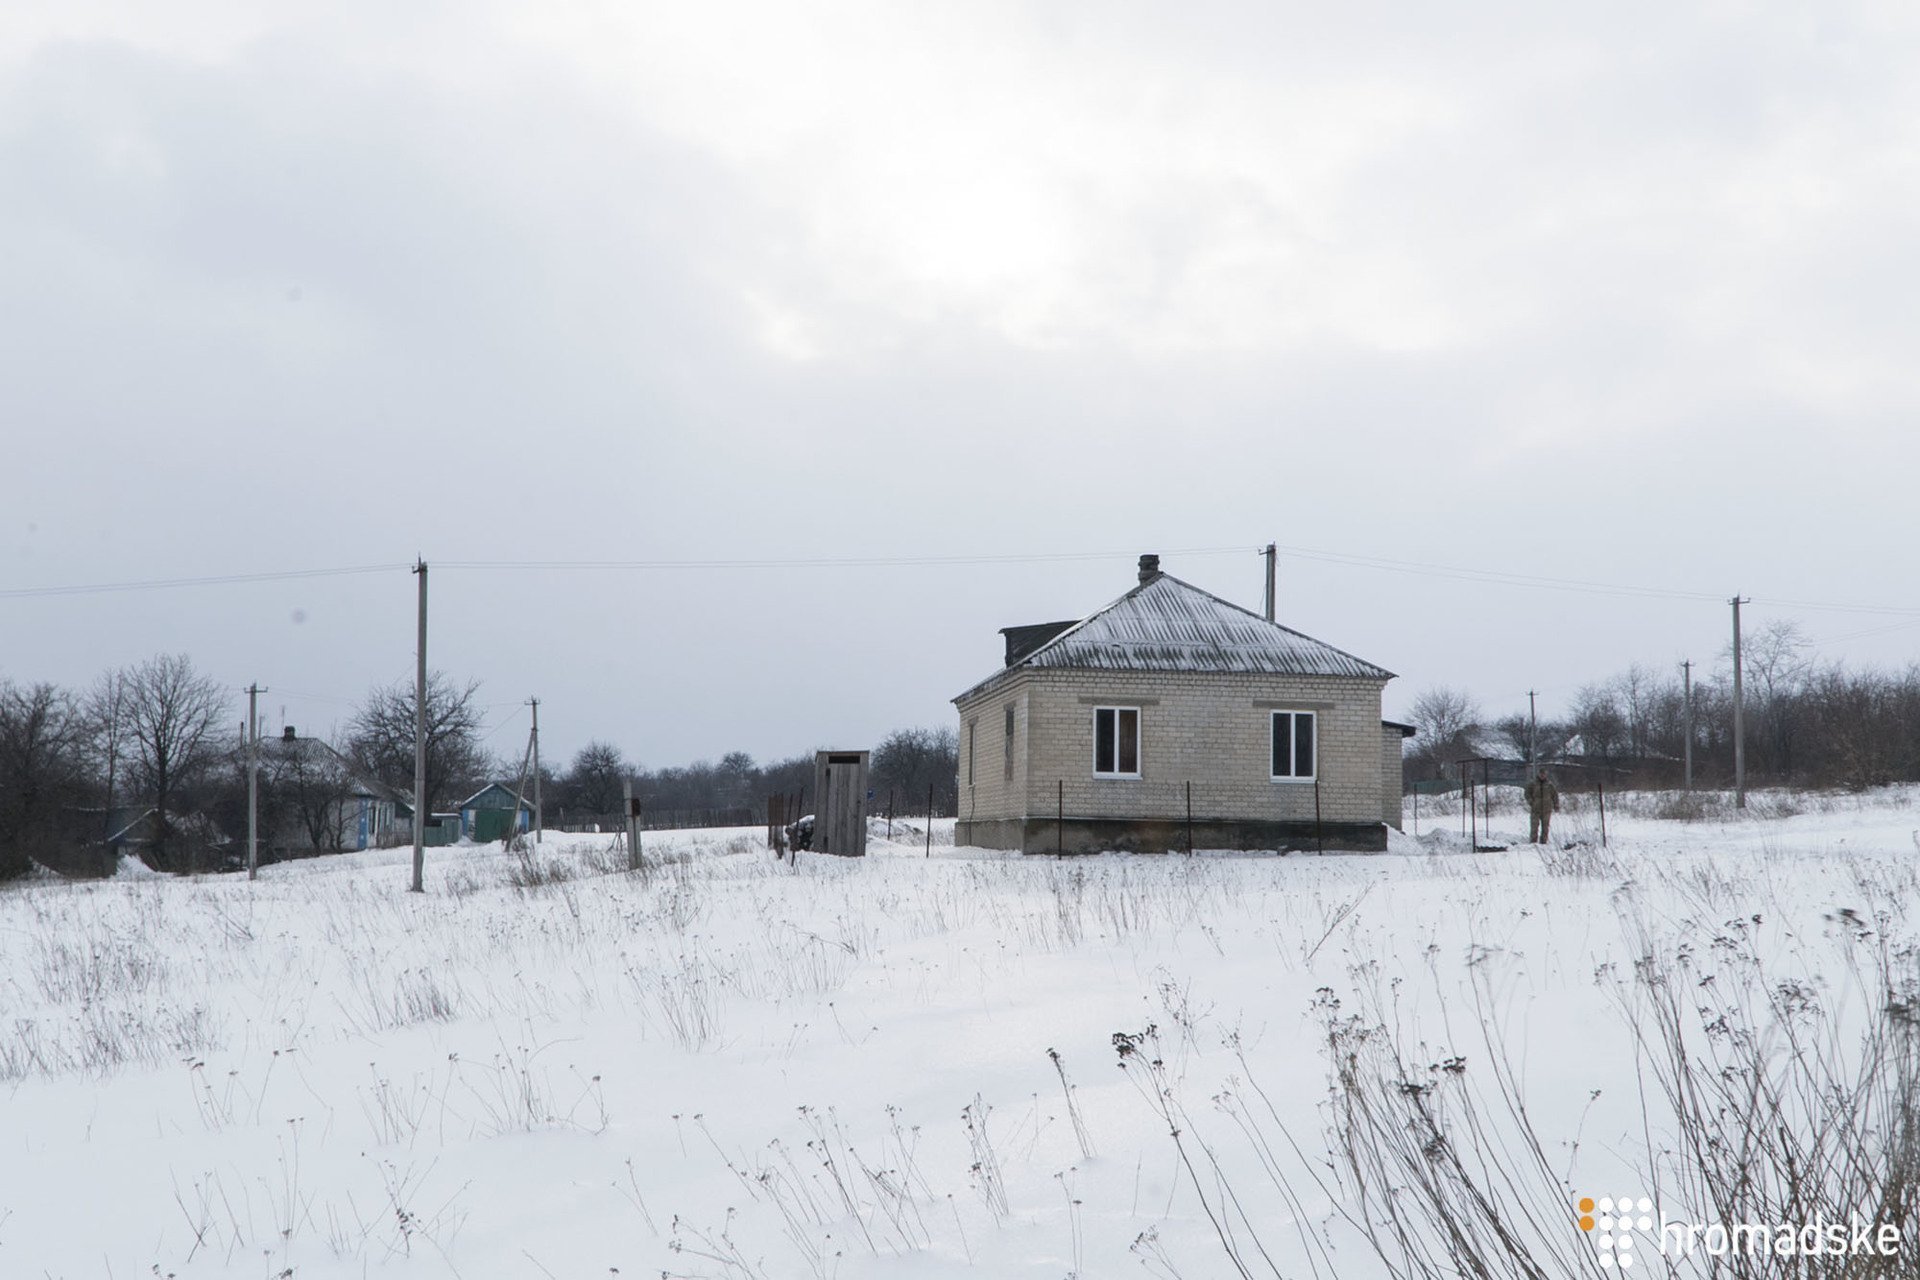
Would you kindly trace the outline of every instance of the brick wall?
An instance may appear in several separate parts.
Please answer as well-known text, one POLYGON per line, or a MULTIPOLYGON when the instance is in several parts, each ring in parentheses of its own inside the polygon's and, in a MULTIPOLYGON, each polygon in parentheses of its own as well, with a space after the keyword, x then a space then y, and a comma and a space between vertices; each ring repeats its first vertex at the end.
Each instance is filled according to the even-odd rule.
MULTIPOLYGON (((1188 781, 1196 820, 1223 819, 1312 821, 1315 814, 1315 787, 1311 781, 1271 781, 1270 713, 1275 709, 1316 712, 1320 815, 1326 822, 1383 822, 1385 787, 1380 681, 1349 678, 1042 670, 1025 672, 1001 688, 961 706, 961 818, 1053 817, 1060 786, 1068 818, 1167 818, 1184 816, 1188 781), (1093 775, 1094 709, 1101 705, 1138 706, 1141 712, 1141 779, 1096 779, 1093 775), (1014 782, 1005 783, 1002 757, 1003 705, 1010 699, 1015 705, 1014 782), (969 736, 974 754, 971 786, 968 780, 969 736)), ((1391 774, 1398 797, 1398 746, 1391 774)))
POLYGON ((984 820, 1025 817, 1028 811, 1029 684, 1034 676, 1024 673, 987 696, 960 704, 959 783, 959 818, 984 820), (1013 765, 1011 779, 1007 778, 1005 724, 1008 705, 1015 711, 1012 744, 1013 765))
POLYGON ((1403 772, 1402 765, 1404 736, 1399 728, 1383 727, 1381 752, 1382 820, 1395 829, 1403 829, 1403 772))

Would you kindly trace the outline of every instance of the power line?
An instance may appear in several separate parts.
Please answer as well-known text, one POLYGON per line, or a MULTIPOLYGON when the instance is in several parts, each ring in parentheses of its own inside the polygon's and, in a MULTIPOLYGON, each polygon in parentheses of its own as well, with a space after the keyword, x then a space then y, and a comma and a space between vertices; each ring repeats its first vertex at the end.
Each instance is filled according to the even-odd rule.
POLYGON ((1588 593, 1720 602, 1719 593, 1588 581, 1416 561, 1410 561, 1281 544, 1278 551, 1291 556, 1347 566, 1487 583, 1576 591, 1588 593))
MULTIPOLYGON (((585 560, 566 559, 469 561, 449 560, 435 562, 439 567, 474 570, 717 570, 953 566, 1105 560, 1135 555, 1135 551, 1108 551, 950 555, 822 557, 727 559, 585 560)), ((1159 554, 1189 556, 1243 554, 1244 546, 1175 548, 1159 554)))
MULTIPOLYGON (((1081 551, 990 554, 644 559, 445 560, 438 567, 469 571, 720 571, 965 566, 1098 561, 1133 555, 1132 551, 1081 551)), ((1274 544, 1280 553, 1304 560, 1424 577, 1607 596, 1723 603, 1719 592, 1597 581, 1360 554, 1291 544, 1274 544)), ((410 564, 396 562, 370 565, 83 584, 0 588, 0 599, 73 596, 272 582, 382 573, 414 568, 410 564)), ((1763 603, 1780 608, 1876 615, 1920 621, 1920 606, 1845 603, 1761 597, 1763 603)), ((1241 545, 1173 548, 1160 554, 1187 557, 1243 554, 1248 548, 1241 545)))
MULTIPOLYGON (((437 567, 473 570, 571 570, 575 569, 690 570, 788 569, 1001 564, 1103 560, 1132 555, 1130 550, 985 555, 817 557, 734 559, 586 560, 479 560, 435 562, 437 567)), ((394 572, 415 568, 406 561, 356 566, 29 587, 0 588, 0 599, 71 596, 243 584, 394 572)), ((1243 546, 1180 548, 1167 553, 1187 556, 1240 554, 1243 546)))
POLYGON ((1920 625, 1920 618, 1914 619, 1847 633, 1814 641, 1816 645, 1831 645, 1851 640, 1880 635, 1913 628, 1920 625))
MULTIPOLYGON (((1281 544, 1278 550, 1290 556, 1349 566, 1495 584, 1621 596, 1726 602, 1718 592, 1600 582, 1363 555, 1281 544)), ((1920 618, 1920 607, 1844 604, 1767 597, 1763 602, 1776 607, 1920 618)))
POLYGON ((97 594, 280 581, 390 572, 410 567, 402 563, 345 567, 189 577, 75 585, 62 585, 0 589, 0 598, 9 599, 97 594))

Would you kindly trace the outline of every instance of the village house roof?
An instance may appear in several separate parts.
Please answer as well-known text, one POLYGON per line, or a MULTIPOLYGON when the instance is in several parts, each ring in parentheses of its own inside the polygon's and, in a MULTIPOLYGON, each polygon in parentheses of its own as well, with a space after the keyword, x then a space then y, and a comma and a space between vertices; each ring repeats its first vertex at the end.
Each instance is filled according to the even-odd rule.
POLYGON ((459 804, 459 809, 480 808, 506 810, 520 808, 531 812, 533 808, 532 800, 517 794, 514 786, 504 782, 495 781, 487 784, 459 804))
POLYGON ((281 737, 264 737, 259 741, 263 756, 277 751, 283 758, 299 757, 308 764, 338 770, 350 785, 352 795, 391 803, 411 814, 413 806, 410 790, 391 786, 367 775, 350 759, 322 739, 298 736, 295 726, 284 726, 281 737))
POLYGON ((960 695, 960 700, 984 692, 1022 670, 1071 669, 1139 672, 1234 673, 1346 677, 1384 681, 1393 678, 1394 673, 1254 613, 1181 580, 1143 565, 1142 581, 1125 595, 1038 645, 1031 644, 1039 628, 1009 628, 1009 660, 1002 670, 960 695))

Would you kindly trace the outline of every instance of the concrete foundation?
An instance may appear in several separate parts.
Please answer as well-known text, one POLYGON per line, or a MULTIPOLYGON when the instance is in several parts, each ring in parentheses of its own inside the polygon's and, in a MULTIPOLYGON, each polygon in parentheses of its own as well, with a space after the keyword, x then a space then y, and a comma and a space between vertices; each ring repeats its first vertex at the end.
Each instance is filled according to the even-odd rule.
MULTIPOLYGON (((1032 817, 1022 819, 960 820, 956 825, 956 845, 1017 850, 1034 854, 1082 854, 1109 851, 1142 852, 1184 852, 1188 846, 1188 826, 1184 818, 1103 819, 1032 817)), ((1192 846, 1197 849, 1226 849, 1252 851, 1383 851, 1388 847, 1385 823, 1286 821, 1195 819, 1191 829, 1192 846)))

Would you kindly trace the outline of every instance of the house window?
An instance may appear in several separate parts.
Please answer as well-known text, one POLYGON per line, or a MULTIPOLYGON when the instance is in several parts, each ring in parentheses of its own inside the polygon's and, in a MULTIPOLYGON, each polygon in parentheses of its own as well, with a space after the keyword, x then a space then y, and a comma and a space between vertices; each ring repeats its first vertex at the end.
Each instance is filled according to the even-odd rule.
POLYGON ((967 781, 969 786, 974 785, 975 747, 977 739, 977 718, 969 721, 967 727, 967 781))
POLYGON ((1316 713, 1304 711, 1275 711, 1271 717, 1271 777, 1275 780, 1313 780, 1315 776, 1316 732, 1316 713))
POLYGON ((1010 782, 1013 778, 1014 754, 1015 706, 1009 701, 1004 710, 1004 739, 1003 780, 1010 782))
POLYGON ((1140 777, 1140 710, 1132 707, 1099 707, 1094 712, 1094 776, 1099 777, 1140 777))

